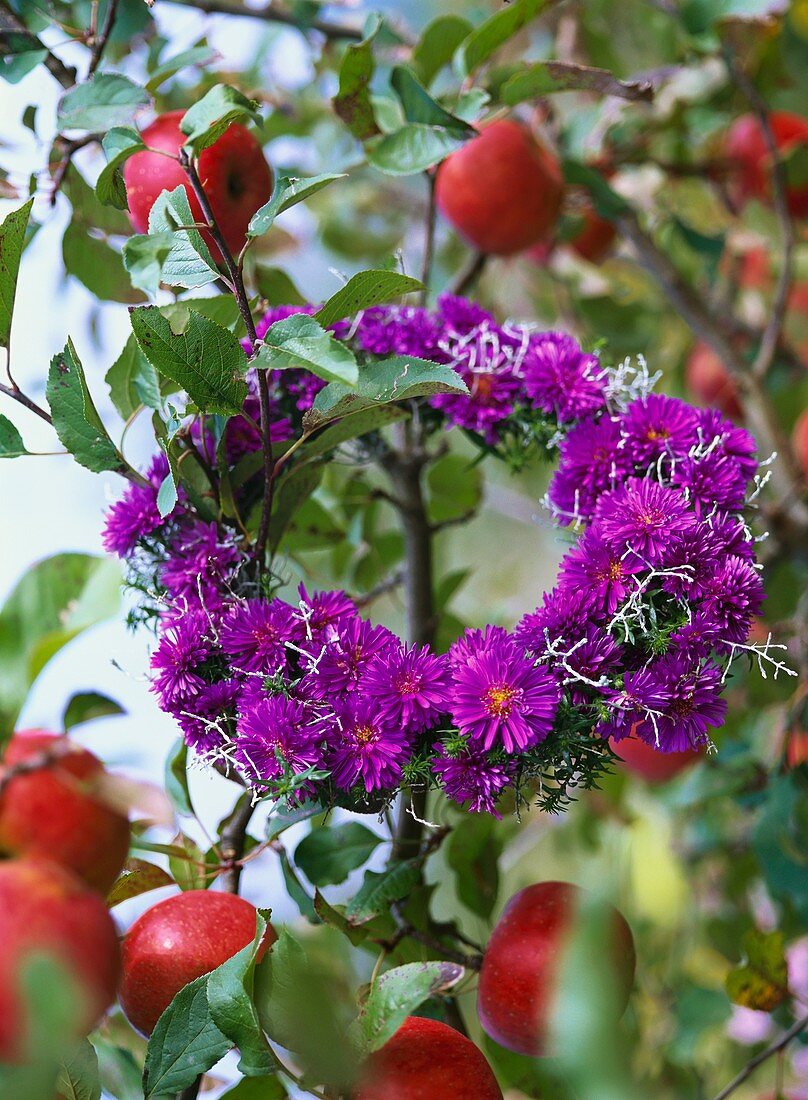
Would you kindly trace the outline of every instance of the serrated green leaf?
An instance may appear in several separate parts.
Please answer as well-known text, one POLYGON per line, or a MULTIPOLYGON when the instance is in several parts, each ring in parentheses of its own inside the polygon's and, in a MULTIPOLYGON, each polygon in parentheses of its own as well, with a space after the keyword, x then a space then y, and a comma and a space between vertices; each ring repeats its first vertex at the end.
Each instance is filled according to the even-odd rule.
POLYGON ((441 127, 461 138, 473 136, 476 132, 469 124, 456 117, 442 107, 425 89, 411 70, 404 66, 395 66, 392 71, 390 82, 400 101, 406 118, 408 122, 441 127))
POLYGON ((335 419, 375 405, 444 393, 468 393, 467 388, 458 374, 450 366, 412 357, 397 356, 392 358, 367 364, 362 367, 356 387, 352 389, 333 383, 325 387, 316 397, 312 407, 304 416, 304 429, 310 431, 335 419))
POLYGON ((123 707, 114 700, 107 696, 97 692, 78 692, 71 696, 63 712, 62 719, 62 729, 69 731, 82 724, 103 717, 122 715, 126 713, 123 707))
POLYGON ((216 52, 212 47, 204 45, 196 45, 180 52, 161 63, 151 71, 145 86, 150 93, 156 92, 161 85, 172 76, 183 69, 192 66, 204 67, 216 58, 216 52))
MULTIPOLYGON (((169 255, 162 261, 161 280, 170 286, 179 286, 194 289, 208 284, 219 277, 219 271, 199 230, 194 228, 177 228, 183 226, 188 227, 194 224, 186 189, 182 184, 172 191, 165 191, 157 199, 149 214, 149 235, 170 235, 171 249, 169 255)), ((132 242, 139 238, 131 238, 124 247, 124 256, 133 248, 132 242)), ((141 257, 149 255, 143 245, 139 250, 141 257)), ((136 257, 127 259, 127 266, 136 261, 136 257)))
POLYGON ((98 1056, 101 1081, 105 1091, 116 1100, 143 1100, 143 1094, 140 1068, 131 1052, 96 1035, 94 1039, 94 1045, 98 1056))
POLYGON ((198 1076, 212 1068, 234 1045, 221 1031, 212 1020, 207 995, 207 985, 210 975, 204 975, 181 989, 159 1019, 149 1040, 146 1056, 143 1085, 146 1099, 179 1092, 195 1081, 198 1076))
POLYGON ((547 0, 513 0, 510 4, 500 9, 472 31, 461 44, 455 56, 455 64, 462 76, 467 77, 483 64, 494 52, 520 30, 541 11, 547 0))
POLYGON ((648 80, 620 81, 608 70, 570 63, 554 61, 542 61, 528 64, 512 75, 502 87, 499 97, 503 103, 511 106, 552 93, 580 90, 592 92, 605 96, 614 96, 632 101, 649 101, 653 99, 653 83, 648 80))
POLYGON ((148 92, 123 74, 103 72, 94 74, 90 80, 69 90, 62 96, 57 109, 57 126, 60 131, 70 130, 105 131, 112 127, 131 123, 138 110, 152 102, 148 92))
POLYGON ((321 432, 308 442, 299 447, 296 453, 296 461, 303 462, 328 453, 344 442, 361 437, 396 421, 405 419, 410 415, 407 410, 395 405, 380 405, 347 415, 321 432))
POLYGON ((323 474, 322 464, 309 463, 301 466, 296 466, 278 482, 269 528, 269 544, 274 550, 278 547, 292 521, 295 514, 308 500, 321 481, 323 474))
POLYGON ((367 270, 352 276, 346 284, 326 301, 314 316, 314 320, 325 328, 341 320, 352 317, 360 311, 376 305, 392 301, 406 294, 423 289, 423 284, 418 280, 394 271, 376 270, 367 270))
POLYGON ((413 889, 420 879, 420 864, 418 860, 408 860, 395 863, 392 867, 382 872, 367 871, 361 888, 346 908, 346 917, 351 924, 358 925, 368 921, 378 914, 387 910, 391 902, 402 899, 413 889))
POLYGON ((25 242, 25 236, 33 200, 29 199, 22 207, 8 214, 0 226, 0 347, 8 348, 20 262, 25 242))
POLYGON ((301 369, 306 370, 329 382, 336 381, 351 386, 358 378, 358 368, 354 354, 346 345, 337 340, 308 314, 294 314, 271 325, 265 334, 253 362, 256 367, 270 369, 301 369))
POLYGON ((158 372, 165 375, 186 391, 201 411, 226 414, 240 411, 247 393, 247 385, 243 377, 247 368, 247 359, 235 335, 199 313, 190 311, 182 333, 175 333, 169 321, 156 306, 148 306, 131 311, 132 328, 143 353, 158 372))
POLYGON ((445 14, 437 17, 426 27, 413 51, 412 62, 419 77, 427 87, 442 68, 449 63, 458 47, 473 30, 472 24, 462 17, 451 14, 445 14))
POLYGON ((83 1040, 62 1060, 57 1081, 57 1094, 64 1100, 100 1100, 101 1094, 98 1060, 95 1049, 89 1041, 83 1040))
POLYGON ((92 401, 81 364, 70 339, 64 349, 52 359, 47 381, 46 392, 54 427, 60 441, 80 465, 94 472, 126 470, 126 463, 110 438, 92 401))
POLYGON ((257 237, 267 232, 278 215, 311 196, 338 179, 347 178, 345 173, 338 174, 325 174, 313 177, 285 179, 279 176, 272 196, 251 218, 247 233, 247 237, 257 237))
POLYGON ((454 131, 441 127, 415 123, 406 126, 394 133, 372 139, 367 145, 366 154, 369 163, 383 173, 395 176, 411 175, 425 171, 442 161, 452 152, 461 147, 466 139, 454 131))
POLYGON ((315 894, 313 903, 314 911, 323 923, 335 928, 348 938, 354 946, 361 944, 368 936, 368 929, 362 926, 356 927, 349 923, 345 914, 344 908, 330 905, 319 891, 315 889, 315 894))
POLYGON ((124 420, 128 420, 137 409, 143 406, 157 410, 161 404, 158 376, 153 366, 144 355, 133 334, 128 337, 121 353, 109 369, 105 377, 113 405, 124 420))
MULTIPOLYGON (((163 279, 163 270, 172 254, 175 243, 175 234, 168 232, 141 235, 136 234, 124 242, 122 250, 123 263, 133 287, 142 290, 148 295, 155 296, 163 279)), ((212 281, 206 278, 205 282, 212 281)))
POLYGON ((276 1064, 259 1022, 253 999, 253 982, 255 958, 266 929, 266 920, 258 913, 256 934, 253 942, 226 961, 210 974, 207 986, 208 1003, 212 1019, 221 1032, 238 1048, 240 1054, 239 1071, 246 1076, 262 1076, 272 1072, 276 1064))
POLYGON ((258 121, 260 117, 258 113, 259 103, 249 99, 236 89, 229 85, 219 84, 213 87, 199 100, 187 110, 180 123, 180 128, 186 136, 185 145, 193 149, 196 155, 216 142, 233 122, 248 120, 258 121))
POLYGON ((336 826, 325 826, 315 829, 302 839, 295 850, 294 859, 296 864, 312 884, 319 887, 343 882, 352 871, 360 867, 368 860, 383 839, 359 822, 347 822, 336 826))
POLYGON ((0 414, 0 458, 11 459, 29 454, 17 429, 5 415, 0 414))
POLYGON ((395 1033, 408 1017, 429 998, 449 990, 465 976, 465 967, 455 963, 444 961, 408 963, 389 970, 379 976, 373 985, 356 1022, 356 1027, 361 1040, 363 1051, 370 1052, 380 1049, 395 1033))
POLYGON ((373 42, 381 24, 377 23, 361 43, 347 45, 339 70, 339 89, 332 101, 335 110, 355 138, 362 141, 378 133, 370 92, 370 84, 375 68, 373 53, 373 42))
POLYGON ((126 190, 120 169, 128 158, 146 147, 137 131, 128 127, 114 127, 102 138, 102 148, 107 159, 107 163, 99 175, 95 188, 99 201, 105 205, 111 205, 123 210, 127 208, 126 190))
POLYGON ((317 802, 307 802, 297 806, 288 807, 284 806, 278 806, 271 811, 268 817, 266 827, 266 839, 270 841, 278 837, 287 829, 294 825, 307 820, 324 812, 324 808, 317 802))

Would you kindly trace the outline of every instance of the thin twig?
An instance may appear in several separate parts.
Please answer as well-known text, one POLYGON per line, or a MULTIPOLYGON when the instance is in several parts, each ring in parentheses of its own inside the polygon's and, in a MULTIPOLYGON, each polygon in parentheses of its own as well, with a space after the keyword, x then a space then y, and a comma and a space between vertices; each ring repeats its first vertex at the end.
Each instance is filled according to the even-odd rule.
POLYGON ((62 157, 53 173, 50 200, 50 205, 55 206, 57 196, 63 184, 75 153, 86 146, 101 141, 102 135, 97 133, 92 133, 73 139, 58 137, 55 143, 62 148, 62 157))
POLYGON ((0 383, 0 393, 2 393, 19 403, 48 423, 52 425, 52 419, 49 413, 43 409, 25 394, 16 386, 10 387, 0 383))
POLYGON ((93 76, 101 60, 105 48, 113 29, 116 17, 119 0, 108 0, 103 26, 97 34, 93 35, 90 61, 87 74, 88 79, 93 76))
POLYGON ((426 174, 428 189, 428 201, 425 228, 425 240, 421 279, 423 289, 420 294, 420 302, 423 307, 427 300, 434 256, 435 231, 436 227, 436 174, 426 174))
POLYGON ((721 1092, 717 1094, 714 1100, 726 1100, 740 1085, 744 1083, 761 1064, 784 1049, 788 1044, 808 1027, 808 1015, 798 1020, 777 1040, 749 1061, 743 1069, 721 1092))
POLYGON ((0 56, 13 56, 17 51, 11 49, 8 40, 12 34, 26 38, 27 49, 35 51, 45 51, 44 65, 66 91, 76 84, 77 74, 76 69, 65 64, 45 46, 41 40, 29 30, 5 1, 0 0, 0 56))
POLYGON ((271 5, 264 8, 247 8, 235 0, 166 0, 179 6, 194 8, 206 14, 220 14, 245 17, 280 24, 294 28, 303 33, 315 30, 329 40, 348 40, 361 41, 364 32, 359 28, 318 18, 308 21, 301 20, 300 17, 271 5))
POLYGON ((473 285, 474 285, 482 273, 487 262, 488 258, 488 254, 480 252, 474 255, 465 268, 461 270, 455 282, 450 289, 450 293, 457 295, 462 295, 473 285))
POLYGON ((772 364, 783 330, 793 278, 794 256, 796 241, 794 227, 788 205, 786 168, 779 152, 771 124, 767 105, 728 46, 724 50, 724 57, 731 77, 748 101, 760 124, 766 146, 772 162, 773 197, 774 207, 780 229, 782 249, 782 263, 768 320, 751 370, 756 379, 762 381, 766 376, 772 364))

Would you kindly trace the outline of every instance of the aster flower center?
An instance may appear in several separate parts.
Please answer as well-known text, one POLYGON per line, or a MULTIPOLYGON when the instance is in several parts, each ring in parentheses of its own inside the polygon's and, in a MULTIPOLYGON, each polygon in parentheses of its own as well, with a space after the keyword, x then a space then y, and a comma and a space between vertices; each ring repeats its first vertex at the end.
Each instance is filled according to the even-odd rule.
POLYGON ((671 438, 671 433, 669 429, 664 427, 654 427, 647 430, 646 437, 649 441, 666 440, 671 438))
POLYGON ((649 508, 642 512, 638 513, 637 519, 640 524, 646 527, 658 527, 664 524, 666 520, 666 513, 660 509, 649 508))
POLYGON ((355 740, 361 745, 365 745, 374 742, 379 738, 377 732, 370 724, 362 724, 355 727, 353 732, 355 740))
POLYGON ((421 678, 412 673, 403 673, 395 679, 394 684, 396 691, 402 695, 417 695, 421 689, 421 678))
POLYGON ((508 718, 519 693, 518 689, 506 684, 490 685, 485 693, 483 699, 486 710, 490 716, 498 718, 508 718))
POLYGON ((492 374, 477 374, 474 379, 473 390, 475 396, 484 399, 490 398, 492 394, 494 386, 494 379, 492 374))

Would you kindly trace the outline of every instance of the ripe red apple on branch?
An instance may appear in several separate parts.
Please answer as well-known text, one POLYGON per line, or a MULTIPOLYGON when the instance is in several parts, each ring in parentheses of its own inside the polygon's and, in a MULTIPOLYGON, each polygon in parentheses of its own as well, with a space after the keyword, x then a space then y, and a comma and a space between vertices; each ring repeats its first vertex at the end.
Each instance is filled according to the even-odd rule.
POLYGON ((502 1100, 502 1092, 484 1055, 469 1039, 444 1023, 429 1018, 409 1017, 390 1040, 379 1050, 370 1055, 360 1075, 360 1082, 353 1094, 353 1100, 473 1100, 502 1100))
MULTIPOLYGON (((573 931, 582 896, 580 888, 567 882, 549 881, 526 887, 510 899, 494 929, 485 952, 479 980, 477 1012, 483 1028, 496 1042, 514 1052, 536 1056, 548 1053, 548 1028, 565 949, 573 931)), ((631 930, 622 915, 612 909, 603 928, 601 941, 614 971, 621 1011, 625 1008, 634 977, 635 953, 631 930)))
MULTIPOLYGON (((273 185, 273 174, 254 135, 242 125, 233 122, 216 142, 201 152, 199 159, 199 176, 219 227, 230 250, 236 255, 242 250, 250 218, 270 197, 273 185)), ((195 222, 205 222, 200 205, 177 158, 180 148, 187 139, 179 127, 184 111, 171 111, 159 117, 142 131, 141 137, 149 148, 134 155, 125 164, 123 172, 132 224, 139 233, 147 233, 149 213, 161 192, 184 185, 195 222)), ((202 232, 216 258, 219 252, 207 231, 202 232)))
POLYGON ((66 738, 38 730, 17 732, 9 742, 0 764, 0 777, 7 776, 0 790, 0 853, 16 856, 38 856, 65 866, 102 894, 108 891, 121 869, 128 853, 130 830, 128 819, 105 802, 101 785, 106 773, 101 761, 90 752, 66 738))
MULTIPOLYGON (((760 120, 751 113, 737 119, 726 133, 724 140, 724 154, 730 162, 730 188, 739 205, 753 198, 767 202, 772 200, 772 158, 760 120)), ((789 112, 772 111, 768 117, 778 154, 786 160, 803 149, 808 149, 808 119, 789 112)), ((799 180, 789 183, 786 190, 789 212, 796 218, 808 217, 808 182, 799 180)))
POLYGON ((563 194, 563 182, 560 167, 554 155, 538 143, 525 127, 511 119, 502 119, 483 126, 479 134, 447 158, 439 167, 436 180, 436 199, 438 207, 462 237, 481 252, 497 255, 509 255, 523 250, 551 235, 559 215, 563 194))
POLYGON ((737 387, 720 357, 713 349, 700 342, 695 345, 686 362, 685 371, 685 379, 688 390, 705 406, 715 406, 728 417, 737 420, 742 419, 743 411, 741 406, 737 387))
POLYGON ((635 737, 628 737, 614 745, 614 749, 621 761, 623 769, 639 776, 651 784, 664 783, 696 763, 700 758, 700 754, 695 751, 665 753, 658 751, 651 745, 635 737))
POLYGON ((63 966, 74 979, 85 1000, 76 1006, 77 1038, 91 1029, 114 999, 120 964, 120 954, 116 929, 103 900, 62 867, 36 859, 0 861, 0 1061, 18 1060, 24 1056, 28 1023, 26 1019, 22 985, 23 967, 32 956, 45 954, 63 966))
MULTIPOLYGON (((123 970, 120 994, 121 1007, 134 1028, 145 1035, 150 1035, 157 1021, 179 990, 192 981, 214 969, 252 942, 256 932, 256 908, 240 896, 209 890, 195 890, 182 893, 159 902, 136 920, 124 939, 122 960, 123 970)), ((259 959, 277 937, 272 927, 268 925, 258 955, 259 959)))

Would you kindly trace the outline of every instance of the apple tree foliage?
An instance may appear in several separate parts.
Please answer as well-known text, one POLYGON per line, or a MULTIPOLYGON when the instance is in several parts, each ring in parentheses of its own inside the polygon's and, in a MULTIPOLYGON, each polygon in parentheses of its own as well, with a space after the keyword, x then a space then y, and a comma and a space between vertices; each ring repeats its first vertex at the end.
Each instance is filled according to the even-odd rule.
MULTIPOLYGON (((274 193, 253 218, 240 262, 251 316, 272 305, 324 300, 319 313, 278 325, 260 350, 260 368, 302 367, 337 385, 300 444, 311 456, 402 421, 429 374, 368 400, 351 358, 324 332, 327 324, 370 306, 460 285, 497 313, 574 330, 589 347, 604 342, 615 359, 642 351, 673 393, 685 390, 684 365, 696 339, 725 354, 746 421, 781 455, 768 509, 766 629, 785 642, 804 677, 806 638, 804 476, 789 453, 788 435, 808 400, 808 247, 805 227, 767 201, 735 202, 732 164, 722 157, 722 134, 737 116, 771 108, 804 112, 808 93, 808 5, 770 0, 551 3, 383 5, 381 12, 295 0, 282 5, 128 0, 0 0, 0 77, 33 90, 22 120, 42 145, 42 174, 22 182, 0 164, 0 188, 9 208, 0 232, 0 338, 10 371, 1 388, 0 458, 26 460, 32 414, 51 420, 57 444, 91 475, 137 480, 124 432, 135 419, 150 421, 172 471, 160 494, 166 511, 182 491, 204 512, 213 508, 207 474, 190 458, 183 418, 205 414, 224 424, 245 399, 244 305, 193 222, 183 189, 163 193, 145 235, 132 232, 121 171, 150 112, 184 108, 187 157, 194 159, 235 120, 254 129, 277 175, 274 193), (475 258, 433 211, 431 170, 472 137, 477 122, 509 111, 541 128, 563 165, 568 194, 552 247, 539 257, 475 258), (130 307, 131 336, 107 363, 71 333, 69 316, 51 363, 23 364, 21 335, 11 339, 17 281, 30 242, 51 228, 51 200, 66 213, 61 249, 65 275, 110 312, 130 307), (591 209, 615 230, 612 250, 592 263, 571 247, 591 209), (309 79, 287 85, 264 63, 264 52, 293 41, 304 53, 309 79), (251 42, 237 67, 219 50, 223 26, 251 42), (55 118, 39 113, 35 94, 45 80, 62 85, 55 118)), ((711 1096, 748 1061, 735 1005, 756 1011, 761 1040, 791 1026, 808 991, 791 986, 786 961, 808 925, 805 687, 740 676, 717 754, 661 788, 618 772, 556 821, 497 820, 432 804, 406 852, 395 843, 396 823, 346 814, 334 822, 317 804, 270 813, 265 832, 242 835, 239 858, 273 860, 299 917, 258 965, 255 944, 177 994, 147 1046, 117 1013, 78 1048, 61 1042, 70 1011, 59 976, 32 966, 28 999, 41 1025, 42 1065, 0 1069, 0 1088, 15 1096, 65 1098, 189 1096, 228 1051, 240 1052, 232 1100, 307 1094, 337 1096, 349 1085, 358 1057, 381 1046, 413 1011, 468 1026, 505 1087, 527 1096, 711 1096), (517 887, 538 878, 569 878, 619 897, 639 943, 638 991, 622 1025, 610 1018, 608 983, 585 919, 574 936, 558 999, 557 1021, 564 1040, 554 1059, 523 1059, 480 1037, 473 1011, 474 970, 500 905, 517 887)), ((535 499, 546 475, 518 461, 477 463, 467 444, 452 436, 422 476, 436 572, 429 580, 439 645, 500 613, 504 579, 496 567, 520 497, 535 499)), ((332 462, 315 482, 289 480, 275 498, 269 539, 294 576, 380 598, 393 622, 407 547, 377 468, 332 462)), ((109 560, 65 552, 31 566, 0 608, 0 737, 9 736, 37 675, 74 636, 118 612, 118 575, 109 560)), ((201 844, 182 743, 169 752, 164 787, 182 827, 174 838, 140 822, 129 865, 108 899, 113 907, 168 884, 200 889, 232 874, 216 844, 201 844)), ((84 691, 64 703, 65 729, 119 709, 113 700, 84 691)), ((785 182, 799 186, 808 172, 805 146, 782 155, 785 182)), ((774 1061, 753 1080, 771 1090, 774 1061)))

